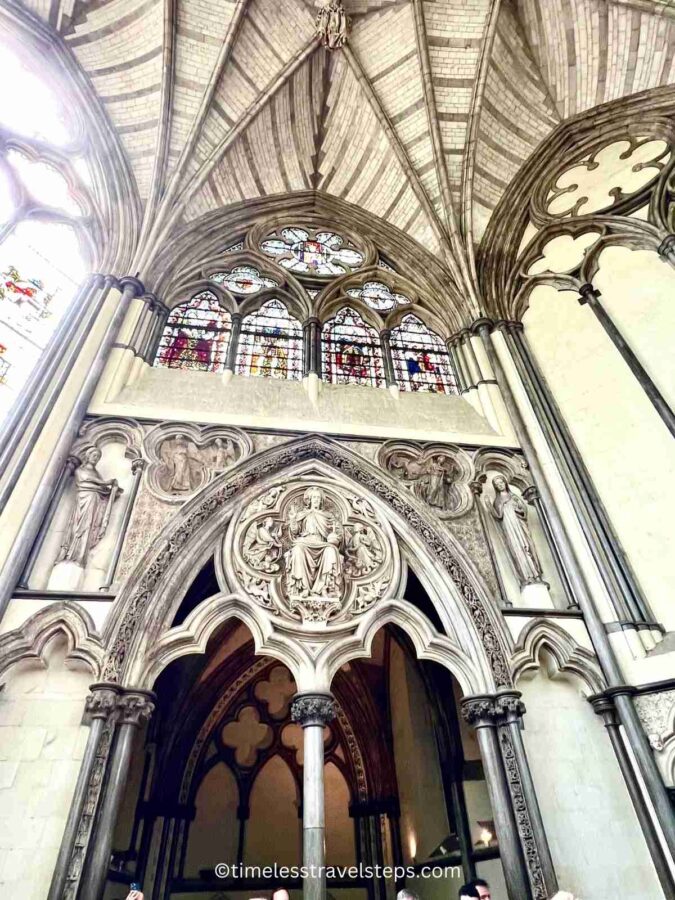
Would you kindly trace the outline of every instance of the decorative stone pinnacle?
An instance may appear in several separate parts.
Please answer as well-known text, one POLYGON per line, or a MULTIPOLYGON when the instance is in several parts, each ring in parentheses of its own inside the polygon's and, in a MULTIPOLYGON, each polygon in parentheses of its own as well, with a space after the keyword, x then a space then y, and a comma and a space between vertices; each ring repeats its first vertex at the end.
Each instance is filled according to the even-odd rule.
POLYGON ((300 724, 303 728, 312 725, 319 725, 324 727, 336 717, 335 701, 329 694, 302 694, 295 697, 291 706, 291 720, 300 724))

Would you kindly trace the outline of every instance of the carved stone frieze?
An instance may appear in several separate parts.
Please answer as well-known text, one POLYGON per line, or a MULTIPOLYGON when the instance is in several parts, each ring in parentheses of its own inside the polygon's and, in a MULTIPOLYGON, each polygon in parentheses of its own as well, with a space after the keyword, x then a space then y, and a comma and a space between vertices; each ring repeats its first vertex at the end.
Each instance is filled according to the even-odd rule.
POLYGON ((663 750, 667 741, 675 735, 675 689, 651 694, 642 694, 634 697, 634 703, 640 719, 651 746, 655 751, 659 752, 663 750))
POLYGON ((474 471, 470 457, 460 448, 455 445, 436 443, 420 445, 406 441, 390 441, 383 445, 378 455, 378 461, 383 468, 401 481, 416 497, 429 505, 440 518, 458 518, 467 513, 473 506, 473 493, 470 486, 474 471))
POLYGON ((227 534, 224 558, 228 579, 274 615, 308 623, 342 620, 365 611, 396 587, 399 568, 397 544, 388 526, 381 522, 369 501, 351 492, 320 481, 299 480, 269 488, 232 521, 227 534))
POLYGON ((336 716, 336 705, 334 700, 330 695, 322 694, 306 694, 295 697, 291 706, 291 719, 304 727, 314 725, 327 726, 336 716))
POLYGON ((158 498, 174 503, 181 503, 190 498, 210 481, 231 467, 252 451, 252 440, 240 429, 215 426, 202 427, 190 424, 163 423, 150 431, 145 440, 145 446, 150 462, 147 472, 147 482, 150 489, 158 498))

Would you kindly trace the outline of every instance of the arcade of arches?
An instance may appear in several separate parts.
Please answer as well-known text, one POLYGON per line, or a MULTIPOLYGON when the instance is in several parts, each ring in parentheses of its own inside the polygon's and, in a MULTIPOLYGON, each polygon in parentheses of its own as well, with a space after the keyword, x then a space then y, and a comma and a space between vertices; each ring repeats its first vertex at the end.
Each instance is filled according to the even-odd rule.
POLYGON ((560 889, 582 899, 675 899, 675 579, 672 562, 675 241, 675 8, 660 0, 310 0, 0 0, 0 455, 0 893, 30 900, 121 900, 139 883, 146 900, 251 900, 285 886, 293 900, 392 900, 404 886, 424 900, 449 900, 466 880, 486 878, 496 900, 550 900, 560 889))

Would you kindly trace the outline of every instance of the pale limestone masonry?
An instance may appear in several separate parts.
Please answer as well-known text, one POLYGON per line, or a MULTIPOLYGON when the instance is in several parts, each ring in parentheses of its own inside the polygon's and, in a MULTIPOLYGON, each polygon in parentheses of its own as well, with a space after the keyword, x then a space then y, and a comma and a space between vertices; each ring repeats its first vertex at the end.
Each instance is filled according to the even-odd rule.
POLYGON ((44 900, 55 862, 88 734, 88 727, 81 724, 88 686, 93 680, 93 672, 76 668, 66 660, 66 645, 63 637, 57 637, 45 649, 45 661, 25 661, 10 671, 0 696, 0 889, 3 897, 20 896, 26 900, 44 900))

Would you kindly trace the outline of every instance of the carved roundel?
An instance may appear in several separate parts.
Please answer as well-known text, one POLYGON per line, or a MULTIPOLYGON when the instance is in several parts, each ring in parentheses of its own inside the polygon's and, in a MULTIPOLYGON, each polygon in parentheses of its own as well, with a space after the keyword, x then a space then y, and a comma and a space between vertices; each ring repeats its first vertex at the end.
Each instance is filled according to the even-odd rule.
POLYGON ((279 616, 303 626, 347 621, 394 595, 401 574, 398 547, 389 523, 380 519, 370 502, 352 492, 319 479, 295 481, 267 489, 231 522, 225 539, 224 559, 228 580, 274 616, 279 616))

